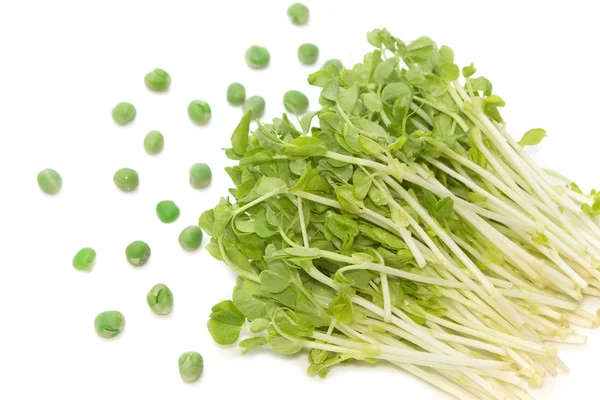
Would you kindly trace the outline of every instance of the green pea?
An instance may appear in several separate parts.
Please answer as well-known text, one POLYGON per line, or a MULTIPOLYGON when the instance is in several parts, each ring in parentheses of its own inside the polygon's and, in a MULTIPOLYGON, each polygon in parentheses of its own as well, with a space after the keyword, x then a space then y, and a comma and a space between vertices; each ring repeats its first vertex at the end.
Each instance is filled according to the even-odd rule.
POLYGON ((114 175, 113 179, 115 184, 121 191, 126 192, 130 192, 136 190, 139 185, 139 177, 138 173, 134 170, 130 168, 122 168, 117 171, 114 175))
POLYGON ((197 226, 188 226, 180 233, 179 238, 179 242, 182 248, 188 251, 194 251, 196 250, 201 246, 203 234, 201 229, 197 226))
POLYGON ((232 83, 228 86, 227 93, 227 98, 228 102, 232 105, 240 105, 244 102, 246 95, 246 91, 244 86, 240 83, 234 82, 236 83, 232 83))
POLYGON ((171 82, 171 78, 169 74, 165 71, 159 68, 157 68, 152 71, 146 74, 144 80, 146 87, 150 90, 156 92, 164 92, 168 90, 170 86, 171 82))
POLYGON ((203 163, 196 163, 191 166, 190 171, 190 177, 189 181, 192 187, 196 189, 200 189, 204 188, 210 184, 212 179, 212 173, 210 168, 207 164, 203 163))
POLYGON ((84 248, 77 252, 72 261, 72 264, 75 269, 82 271, 91 271, 96 259, 96 252, 91 248, 84 248))
POLYGON ((163 150, 164 146, 164 136, 158 131, 152 130, 145 137, 143 145, 146 152, 151 155, 155 155, 159 153, 163 150))
POLYGON ((118 125, 123 126, 128 124, 133 121, 136 115, 136 110, 134 106, 130 103, 126 102, 121 102, 115 106, 112 110, 112 118, 118 125))
POLYGON ((125 324, 125 319, 122 313, 118 311, 106 311, 101 313, 95 318, 94 325, 96 333, 100 336, 106 338, 112 338, 117 336, 123 331, 125 324))
POLYGON ((127 246, 126 251, 126 258, 130 264, 137 267, 145 265, 149 259, 151 255, 151 250, 148 244, 142 241, 134 241, 127 246))
POLYGON ((58 172, 51 168, 47 168, 39 172, 37 176, 37 181, 39 186, 41 190, 47 194, 51 195, 55 195, 61 190, 62 186, 62 179, 58 172))
POLYGON ((200 100, 193 100, 188 107, 188 114, 190 118, 195 124, 200 125, 206 125, 210 121, 211 117, 211 109, 208 103, 204 101, 200 100))
POLYGON ((245 58, 246 62, 251 68, 258 69, 262 69, 268 66, 270 60, 270 56, 269 52, 266 48, 256 45, 249 47, 245 54, 245 58))
POLYGON ((305 43, 300 45, 297 52, 300 62, 305 65, 312 65, 316 63, 319 54, 319 50, 317 46, 313 44, 309 43, 305 43))
POLYGON ((308 22, 310 13, 308 7, 301 3, 295 3, 290 6, 287 11, 287 15, 292 23, 299 26, 304 25, 308 22))
POLYGON ((204 367, 203 362, 203 358, 199 353, 190 351, 182 354, 179 358, 178 362, 179 366, 179 370, 182 380, 187 383, 193 383, 199 380, 201 376, 204 367))
POLYGON ((248 111, 252 111, 252 119, 258 119, 262 117, 264 113, 265 109, 265 101, 263 97, 259 96, 253 96, 245 100, 243 107, 243 112, 245 115, 248 111))
POLYGON ((166 285, 162 284, 158 284, 153 286, 147 295, 147 303, 152 311, 156 314, 161 315, 165 315, 169 314, 172 310, 173 304, 173 295, 170 289, 166 285))
POLYGON ((180 214, 180 210, 174 202, 169 200, 165 200, 158 203, 156 207, 156 211, 157 215, 161 222, 165 223, 169 223, 173 222, 178 218, 180 214))
POLYGON ((342 70, 343 69, 343 65, 341 61, 337 59, 330 59, 325 62, 322 68, 322 69, 326 70, 327 69, 331 66, 335 66, 338 70, 342 70))
POLYGON ((302 93, 296 90, 290 90, 284 94, 283 102, 285 107, 287 111, 297 114, 303 114, 308 110, 309 102, 308 98, 302 93))

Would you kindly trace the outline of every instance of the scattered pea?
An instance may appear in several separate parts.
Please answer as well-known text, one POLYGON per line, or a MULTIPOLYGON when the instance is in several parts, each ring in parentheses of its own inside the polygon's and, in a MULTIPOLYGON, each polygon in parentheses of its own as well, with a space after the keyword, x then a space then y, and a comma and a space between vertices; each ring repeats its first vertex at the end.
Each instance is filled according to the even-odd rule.
POLYGON ((77 252, 72 261, 72 264, 75 269, 82 271, 90 271, 94 265, 96 258, 96 252, 91 248, 84 248, 77 252))
POLYGON ((144 142, 144 148, 147 153, 151 155, 155 155, 159 153, 163 150, 164 146, 164 137, 159 131, 153 130, 146 135, 144 142))
POLYGON ((270 56, 269 52, 266 48, 257 45, 253 45, 246 51, 245 55, 245 59, 248 65, 252 68, 257 69, 261 69, 266 68, 270 61, 270 56))
POLYGON ((323 66, 322 69, 328 69, 331 65, 335 66, 338 70, 342 70, 343 69, 343 65, 341 61, 337 59, 331 59, 327 61, 326 61, 323 66))
POLYGON ((203 234, 201 229, 197 226, 188 226, 180 233, 179 238, 179 242, 182 248, 188 251, 194 251, 196 250, 201 246, 203 234))
POLYGON ((305 43, 300 45, 297 52, 300 62, 305 65, 312 65, 316 63, 319 54, 319 50, 317 46, 311 43, 305 43))
POLYGON ((62 186, 62 179, 58 172, 51 168, 47 168, 39 172, 37 176, 37 181, 39 186, 41 190, 47 194, 51 195, 55 195, 61 190, 62 186))
POLYGON ((151 255, 151 250, 148 244, 142 241, 134 241, 127 246, 126 251, 126 258, 130 264, 137 267, 142 266, 146 264, 151 255))
POLYGON ((287 14, 289 18, 292 23, 299 26, 304 25, 308 22, 310 13, 308 7, 301 3, 294 3, 287 9, 287 14))
POLYGON ((246 96, 246 92, 245 87, 240 83, 236 82, 232 83, 228 86, 227 93, 227 98, 228 102, 232 105, 239 105, 243 104, 246 96))
POLYGON ((173 304, 173 295, 170 289, 166 285, 162 284, 154 285, 147 295, 147 303, 152 311, 156 314, 161 315, 165 315, 169 314, 172 310, 173 304))
POLYGON ((112 117, 115 122, 119 125, 123 126, 128 124, 133 121, 136 115, 136 110, 134 106, 130 103, 126 102, 121 102, 115 106, 112 110, 112 117))
POLYGON ((125 324, 125 319, 122 313, 118 311, 106 311, 101 313, 95 318, 94 325, 97 334, 102 337, 107 338, 112 338, 119 335, 123 331, 125 324))
POLYGON ((126 192, 130 192, 136 190, 139 185, 139 177, 138 173, 134 170, 130 168, 122 168, 117 171, 114 175, 113 179, 115 184, 121 191, 126 192))
POLYGON ((179 366, 179 370, 182 380, 187 383, 193 383, 199 380, 203 370, 203 358, 199 353, 195 352, 184 352, 179 358, 178 362, 179 366))
POLYGON ((189 104, 188 109, 188 114, 190 118, 195 124, 200 125, 206 125, 210 121, 211 117, 211 109, 208 103, 204 101, 200 100, 194 100, 189 104))
POLYGON ((169 200, 165 200, 158 203, 156 207, 156 211, 157 215, 161 222, 165 223, 169 223, 173 222, 178 218, 180 214, 180 210, 174 202, 169 200))
POLYGON ((200 189, 204 188, 209 185, 212 179, 212 175, 210 167, 204 163, 195 163, 190 169, 190 177, 189 181, 192 187, 196 189, 200 189))
POLYGON ((265 101, 263 97, 259 96, 253 96, 245 100, 243 107, 243 112, 245 115, 248 111, 252 111, 252 119, 258 119, 262 117, 264 113, 265 109, 265 101))
POLYGON ((146 87, 150 90, 156 92, 164 92, 168 90, 170 86, 171 82, 171 78, 169 74, 165 71, 159 68, 157 68, 152 71, 146 74, 144 80, 146 87))
POLYGON ((290 90, 284 94, 283 102, 285 107, 287 111, 297 114, 303 114, 308 110, 309 102, 308 98, 302 93, 296 90, 290 90))

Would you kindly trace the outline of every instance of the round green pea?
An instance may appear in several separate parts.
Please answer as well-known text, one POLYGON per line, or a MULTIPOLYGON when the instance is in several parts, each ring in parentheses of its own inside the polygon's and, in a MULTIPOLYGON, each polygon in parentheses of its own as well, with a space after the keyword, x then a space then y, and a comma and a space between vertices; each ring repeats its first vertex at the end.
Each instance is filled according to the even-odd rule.
POLYGON ((331 66, 335 66, 338 70, 342 70, 343 69, 343 65, 341 61, 338 59, 330 59, 325 62, 322 68, 322 69, 326 70, 327 69, 331 66))
POLYGON ((55 195, 61 190, 62 186, 62 179, 59 173, 53 169, 48 168, 39 172, 37 176, 37 181, 39 186, 41 190, 47 194, 51 195, 55 195))
POLYGON ((262 69, 268 66, 270 59, 270 55, 269 51, 265 48, 257 45, 253 45, 246 51, 245 56, 246 63, 253 69, 262 69))
POLYGON ((112 338, 117 336, 123 331, 125 324, 125 319, 122 313, 118 311, 106 311, 101 313, 95 318, 94 325, 96 333, 100 336, 106 338, 112 338))
POLYGON ((265 109, 265 101, 263 97, 259 96, 253 96, 245 100, 243 107, 243 112, 245 115, 248 111, 252 111, 252 119, 258 119, 262 117, 264 113, 265 109))
POLYGON ((138 173, 134 170, 130 168, 122 168, 117 171, 114 175, 113 179, 115 184, 121 191, 126 192, 130 192, 136 190, 139 185, 139 177, 138 173))
POLYGON ((188 251, 194 251, 196 250, 201 246, 203 234, 201 229, 197 226, 188 226, 180 233, 179 238, 179 242, 182 248, 188 251))
POLYGON ((112 110, 112 118, 118 125, 123 126, 128 124, 133 121, 136 115, 136 110, 134 106, 130 103, 126 102, 121 102, 115 106, 112 110))
POLYGON ((243 104, 246 96, 246 92, 245 87, 240 83, 236 82, 232 83, 228 86, 227 93, 227 98, 228 102, 232 105, 239 105, 243 104))
POLYGON ((94 265, 96 258, 96 252, 91 248, 84 248, 77 252, 72 261, 72 264, 75 269, 82 271, 90 271, 94 265))
POLYGON ((150 90, 156 92, 164 92, 168 90, 170 86, 171 82, 171 78, 169 74, 165 71, 159 68, 157 68, 152 71, 146 74, 144 80, 146 87, 150 90))
POLYGON ((295 3, 290 6, 287 11, 288 17, 293 24, 300 26, 304 25, 308 22, 310 13, 308 7, 301 3, 295 3))
POLYGON ((283 99, 285 109, 289 112, 297 114, 303 114, 308 110, 309 102, 308 98, 302 93, 296 90, 290 90, 285 93, 283 99))
POLYGON ((173 304, 173 295, 170 289, 166 285, 162 284, 158 284, 153 286, 147 295, 147 303, 151 310, 156 314, 161 315, 165 315, 169 314, 172 310, 173 304))
POLYGON ((203 358, 199 353, 190 351, 191 352, 186 352, 181 355, 178 360, 179 370, 182 380, 187 383, 193 383, 199 380, 202 374, 203 368, 203 358))
POLYGON ((210 168, 207 164, 203 163, 196 163, 191 166, 190 171, 190 177, 189 181, 192 187, 196 189, 200 189, 204 188, 210 184, 212 179, 212 173, 210 168))
POLYGON ((210 121, 211 117, 211 109, 208 103, 204 101, 200 100, 193 100, 188 107, 188 114, 190 118, 195 124, 200 125, 206 125, 210 121))
POLYGON ((319 50, 317 46, 311 43, 305 43, 299 46, 297 54, 299 59, 302 64, 307 65, 312 65, 316 63, 319 54, 319 50))
POLYGON ((165 223, 169 223, 173 222, 178 218, 180 214, 180 210, 174 202, 169 200, 165 200, 158 203, 156 207, 156 211, 157 215, 161 222, 165 223))
POLYGON ((145 265, 149 259, 151 255, 151 250, 148 244, 142 241, 134 241, 127 246, 126 251, 126 258, 130 264, 137 267, 145 265))
POLYGON ((154 155, 158 154, 163 150, 164 146, 164 137, 159 131, 153 130, 146 135, 143 143, 145 151, 150 155, 154 155))

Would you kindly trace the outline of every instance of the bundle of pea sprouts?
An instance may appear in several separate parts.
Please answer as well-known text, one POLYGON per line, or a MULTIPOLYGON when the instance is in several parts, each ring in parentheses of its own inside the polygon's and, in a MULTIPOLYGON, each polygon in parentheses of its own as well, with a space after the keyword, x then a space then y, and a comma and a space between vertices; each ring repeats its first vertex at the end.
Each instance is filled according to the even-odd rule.
POLYGON ((573 326, 594 327, 600 319, 578 307, 584 294, 600 296, 600 229, 594 218, 600 210, 600 196, 583 194, 576 185, 556 172, 539 168, 522 147, 539 143, 546 133, 541 129, 530 129, 518 143, 508 134, 499 110, 505 103, 492 92, 492 84, 471 65, 459 70, 452 50, 423 37, 406 44, 385 30, 374 30, 366 36, 375 49, 351 69, 338 70, 335 66, 311 74, 308 83, 321 87, 320 111, 306 115, 294 124, 287 115, 268 123, 258 122, 258 128, 250 134, 251 113, 245 114, 233 134, 227 156, 239 164, 226 169, 236 187, 230 190, 234 204, 227 197, 200 217, 200 225, 212 238, 206 249, 240 275, 231 299, 214 306, 207 325, 214 339, 221 344, 235 344, 242 331, 247 338, 238 343, 246 352, 263 345, 285 355, 308 350, 309 374, 324 376, 333 366, 355 361, 391 363, 460 399, 531 399, 526 386, 539 387, 545 375, 567 370, 551 342, 582 344, 586 339, 574 331, 573 326))

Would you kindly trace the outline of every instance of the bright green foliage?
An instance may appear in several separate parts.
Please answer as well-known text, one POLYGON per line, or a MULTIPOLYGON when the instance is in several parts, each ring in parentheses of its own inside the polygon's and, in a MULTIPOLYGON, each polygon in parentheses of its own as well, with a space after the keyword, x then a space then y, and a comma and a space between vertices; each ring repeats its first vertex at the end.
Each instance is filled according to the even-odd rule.
POLYGON ((540 143, 546 135, 546 130, 539 128, 531 129, 524 134, 519 143, 522 147, 529 146, 534 146, 540 143))
POLYGON ((112 338, 117 336, 123 332, 125 324, 125 319, 122 313, 118 311, 106 311, 101 313, 95 318, 94 325, 95 330, 98 335, 105 338, 112 338))
POLYGON ((157 68, 150 72, 145 75, 144 82, 147 88, 152 91, 157 92, 164 92, 168 90, 171 84, 171 78, 169 74, 165 71, 159 68, 157 68))
POLYGON ((204 366, 203 359, 199 353, 190 351, 182 354, 179 358, 178 362, 180 375, 183 381, 187 383, 193 383, 199 380, 202 374, 204 366))
POLYGON ((182 248, 188 251, 194 251, 198 249, 201 245, 203 236, 202 231, 198 226, 188 226, 181 232, 178 239, 180 244, 182 248))
POLYGON ((259 96, 253 96, 245 100, 243 106, 243 110, 244 114, 249 113, 247 112, 252 112, 252 119, 258 119, 262 117, 264 113, 265 109, 265 101, 263 97, 259 96))
POLYGON ((155 130, 151 130, 146 136, 144 140, 144 148, 147 153, 151 155, 155 155, 160 153, 164 147, 164 136, 159 132, 155 130))
POLYGON ((116 105, 112 110, 111 114, 113 119, 118 125, 123 126, 128 124, 132 122, 135 118, 136 114, 136 110, 134 106, 130 103, 126 102, 121 102, 116 105))
POLYGON ((210 168, 207 164, 203 163, 197 163, 192 165, 190 169, 190 177, 189 181, 192 187, 196 189, 201 189, 207 187, 210 183, 212 179, 212 173, 210 168))
POLYGON ((39 172, 37 176, 37 181, 39 186, 42 191, 50 195, 54 195, 58 193, 62 187, 62 178, 56 170, 48 168, 39 172))
POLYGON ((338 70, 342 70, 343 69, 343 65, 341 61, 337 59, 328 59, 323 65, 322 69, 324 70, 328 70, 332 67, 338 70))
POLYGON ((200 100, 193 100, 188 106, 188 115, 193 122, 198 125, 202 126, 208 124, 211 118, 211 109, 208 103, 204 101, 200 100))
POLYGON ((303 93, 296 90, 290 90, 285 93, 283 98, 283 102, 285 107, 287 111, 297 114, 301 114, 305 113, 308 109, 309 105, 309 101, 307 97, 303 93))
POLYGON ((317 46, 311 43, 305 43, 299 46, 297 54, 299 59, 302 64, 307 65, 311 65, 315 64, 318 58, 319 54, 319 50, 317 46))
POLYGON ((131 192, 136 190, 139 185, 139 177, 138 173, 134 170, 130 168, 122 168, 117 171, 114 175, 113 180, 115 184, 121 191, 126 192, 131 192))
POLYGON ((96 258, 96 253, 94 249, 90 248, 84 248, 77 252, 72 261, 72 264, 74 268, 81 271, 85 271, 89 272, 93 268, 96 258))
POLYGON ((147 295, 147 303, 151 310, 156 314, 161 315, 165 315, 169 314, 172 310, 173 304, 173 294, 167 286, 163 284, 157 284, 153 286, 147 295))
POLYGON ((242 105, 246 97, 246 91, 244 85, 238 82, 234 82, 229 85, 227 91, 227 98, 228 102, 232 105, 242 105))
POLYGON ((134 241, 127 246, 126 251, 126 258, 130 264, 137 267, 145 265, 149 259, 151 255, 151 250, 148 244, 142 241, 134 241))
MULTIPOLYGON (((556 350, 548 341, 584 342, 573 328, 564 326, 563 319, 589 325, 600 323, 600 318, 578 309, 582 293, 596 293, 600 232, 591 217, 600 214, 600 193, 585 195, 566 179, 538 167, 506 131, 501 112, 504 100, 492 92, 492 83, 478 75, 473 65, 460 69, 455 63, 454 51, 424 36, 406 43, 382 28, 369 32, 368 39, 376 48, 355 65, 345 69, 330 66, 310 74, 308 83, 321 88, 318 111, 293 122, 286 114, 250 129, 252 116, 246 112, 235 129, 226 156, 237 163, 225 169, 233 183, 228 195, 200 216, 199 225, 211 238, 205 249, 239 275, 230 299, 214 306, 207 327, 218 344, 234 344, 245 328, 251 336, 238 343, 245 353, 262 346, 285 355, 310 350, 308 374, 323 376, 335 365, 351 362, 390 362, 438 385, 458 399, 512 397, 514 386, 503 381, 508 377, 519 385, 525 375, 533 385, 542 382, 542 366, 557 366, 556 350)), ((528 133, 526 144, 538 142, 542 135, 528 133)))
POLYGON ((269 51, 265 48, 257 45, 253 45, 247 49, 245 55, 245 59, 248 66, 254 69, 262 69, 267 67, 270 61, 270 55, 269 51))
POLYGON ((165 200, 159 202, 156 207, 156 211, 157 215, 161 222, 166 223, 171 223, 175 221, 179 217, 180 213, 180 209, 173 201, 169 200, 165 200))
POLYGON ((288 8, 287 13, 289 20, 295 25, 301 26, 307 24, 309 17, 310 13, 308 7, 301 3, 294 3, 288 8))

